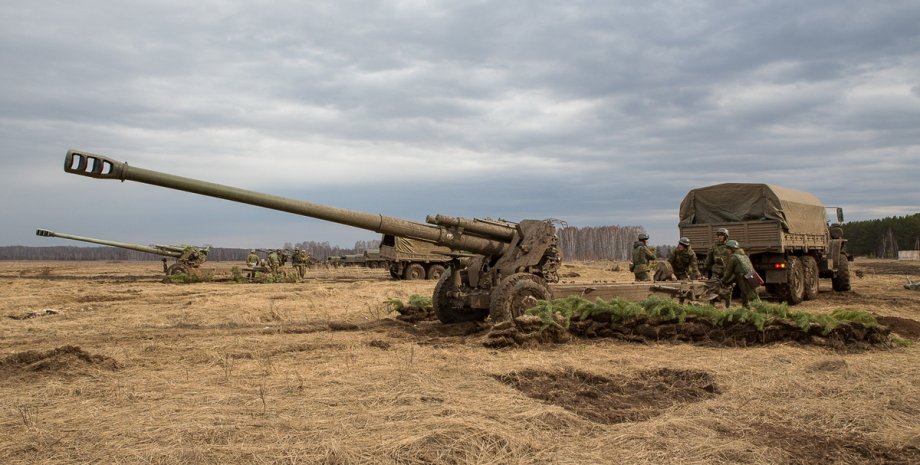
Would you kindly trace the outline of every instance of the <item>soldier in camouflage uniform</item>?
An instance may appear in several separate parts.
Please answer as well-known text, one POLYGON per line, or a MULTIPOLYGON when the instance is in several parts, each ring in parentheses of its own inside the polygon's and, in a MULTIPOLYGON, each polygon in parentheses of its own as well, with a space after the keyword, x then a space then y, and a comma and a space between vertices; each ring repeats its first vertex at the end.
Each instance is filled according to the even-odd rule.
POLYGON ((703 265, 703 271, 707 274, 709 278, 713 278, 717 279, 721 278, 731 252, 725 246, 729 236, 728 230, 724 228, 720 228, 717 232, 717 241, 709 250, 703 265))
MULTIPOLYGON (((246 262, 247 267, 251 269, 257 267, 258 267, 260 259, 255 250, 254 249, 250 251, 247 257, 246 262)), ((248 271, 247 278, 251 280, 255 278, 256 275, 255 271, 248 271)))
POLYGON ((677 246, 671 253, 668 261, 671 265, 673 269, 673 278, 678 280, 697 279, 701 276, 698 267, 698 260, 690 244, 689 238, 685 237, 681 237, 677 246))
POLYGON ((738 286, 740 293, 743 307, 749 307, 750 302, 759 302, 760 300, 756 291, 744 276, 754 270, 751 262, 739 245, 737 241, 731 239, 725 243, 725 247, 731 252, 720 283, 724 286, 734 283, 738 286))
POLYGON ((279 255, 276 250, 272 250, 268 255, 268 261, 270 269, 272 274, 277 276, 280 270, 281 263, 279 255))
POLYGON ((651 269, 650 263, 655 261, 655 253, 646 245, 649 237, 646 233, 640 233, 637 240, 634 244, 632 259, 631 270, 634 274, 636 281, 649 281, 650 277, 649 272, 651 269))
POLYGON ((292 256, 292 264, 296 271, 300 279, 304 279, 308 260, 309 258, 305 251, 299 248, 296 248, 292 256))

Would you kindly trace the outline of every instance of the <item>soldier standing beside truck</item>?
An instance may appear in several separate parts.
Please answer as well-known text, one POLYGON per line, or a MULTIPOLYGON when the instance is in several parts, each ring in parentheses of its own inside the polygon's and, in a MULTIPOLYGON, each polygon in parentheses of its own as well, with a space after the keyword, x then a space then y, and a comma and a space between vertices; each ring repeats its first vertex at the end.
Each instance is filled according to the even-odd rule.
POLYGON ((701 276, 698 266, 698 260, 695 253, 690 245, 690 238, 681 237, 677 246, 671 253, 668 260, 673 270, 672 278, 678 280, 697 279, 701 276))
POLYGON ((650 269, 650 262, 656 259, 655 253, 648 248, 647 243, 649 236, 645 233, 640 233, 637 240, 634 244, 631 271, 633 271, 636 281, 649 281, 650 277, 649 273, 650 269))
POLYGON ((730 234, 726 228, 719 228, 716 235, 716 241, 709 250, 703 265, 703 269, 709 278, 721 278, 728 259, 731 253, 725 245, 730 234))
POLYGON ((760 300, 755 289, 745 277, 754 270, 753 266, 750 260, 741 249, 738 242, 734 240, 730 240, 725 243, 725 248, 731 252, 720 283, 725 287, 735 282, 739 289, 742 302, 742 306, 747 308, 751 302, 756 302, 760 300))

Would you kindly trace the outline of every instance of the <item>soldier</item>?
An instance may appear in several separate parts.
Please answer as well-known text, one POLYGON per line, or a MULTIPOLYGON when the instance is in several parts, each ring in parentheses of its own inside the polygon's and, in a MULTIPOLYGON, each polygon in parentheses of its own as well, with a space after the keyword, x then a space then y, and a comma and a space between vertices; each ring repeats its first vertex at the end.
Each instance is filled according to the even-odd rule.
POLYGON ((707 273, 708 277, 718 279, 722 277, 728 259, 731 254, 727 249, 725 245, 730 233, 726 228, 719 228, 716 235, 717 241, 709 250, 703 266, 703 271, 707 273))
POLYGON ((634 275, 636 281, 649 281, 650 277, 649 272, 651 268, 649 263, 655 261, 655 253, 648 248, 647 243, 649 236, 645 233, 638 234, 638 240, 634 243, 632 261, 630 268, 634 275))
POLYGON ((276 250, 272 250, 268 255, 268 262, 272 275, 278 275, 280 269, 281 263, 279 255, 276 250))
POLYGON ((759 302, 760 300, 755 288, 749 283, 745 276, 753 271, 753 267, 749 258, 745 255, 738 242, 734 240, 728 240, 724 245, 731 253, 724 269, 724 273, 721 279, 721 283, 724 287, 734 282, 738 286, 741 296, 743 307, 749 307, 750 302, 759 302))
MULTIPOLYGON (((246 259, 246 264, 248 268, 253 269, 259 266, 260 259, 255 250, 253 248, 249 253, 246 259)), ((255 271, 248 271, 247 278, 251 280, 255 278, 256 274, 255 271)))
POLYGON ((668 261, 671 265, 673 269, 673 273, 672 278, 678 280, 697 279, 701 276, 698 267, 698 260, 690 244, 689 238, 685 237, 681 237, 677 246, 671 253, 668 261))
POLYGON ((302 279, 304 278, 308 260, 309 258, 305 251, 299 248, 295 248, 295 250, 292 256, 292 264, 297 272, 299 278, 302 279))

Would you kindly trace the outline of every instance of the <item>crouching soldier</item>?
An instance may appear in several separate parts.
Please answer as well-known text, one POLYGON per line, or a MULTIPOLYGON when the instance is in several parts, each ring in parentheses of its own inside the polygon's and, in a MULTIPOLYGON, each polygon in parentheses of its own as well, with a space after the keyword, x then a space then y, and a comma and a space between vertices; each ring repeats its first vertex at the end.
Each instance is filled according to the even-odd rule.
POLYGON ((736 240, 728 240, 725 244, 726 249, 731 253, 727 261, 721 280, 722 285, 724 286, 734 283, 738 286, 741 296, 743 306, 748 308, 751 302, 759 302, 759 298, 755 287, 753 287, 746 277, 754 271, 751 261, 744 253, 736 240))
POLYGON ((698 267, 698 260, 693 250, 690 246, 690 240, 686 237, 681 237, 677 246, 671 253, 668 260, 673 270, 672 278, 678 280, 699 279, 700 275, 698 267))

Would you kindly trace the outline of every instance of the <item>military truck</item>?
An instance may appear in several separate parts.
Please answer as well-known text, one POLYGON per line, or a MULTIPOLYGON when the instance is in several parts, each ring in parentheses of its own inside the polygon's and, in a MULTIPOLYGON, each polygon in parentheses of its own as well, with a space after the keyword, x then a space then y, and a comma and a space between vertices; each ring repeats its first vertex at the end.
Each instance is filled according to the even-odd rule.
POLYGON ((372 249, 370 250, 365 250, 364 254, 366 265, 369 268, 377 269, 378 268, 388 268, 388 260, 382 256, 379 249, 372 249))
POLYGON ((396 236, 389 234, 383 234, 379 250, 379 256, 388 262, 389 271, 392 278, 413 280, 422 279, 437 280, 444 272, 451 259, 449 248, 422 241, 396 236))
POLYGON ((815 298, 819 291, 819 278, 831 278, 834 291, 850 291, 849 261, 853 259, 845 250, 847 241, 839 224, 843 222, 843 209, 836 208, 836 223, 828 225, 827 210, 813 194, 769 184, 726 183, 690 190, 680 205, 679 222, 680 235, 689 238, 702 263, 707 252, 716 240, 716 233, 719 228, 727 228, 731 239, 737 240, 750 258, 754 267, 764 279, 767 293, 793 304, 815 298))

